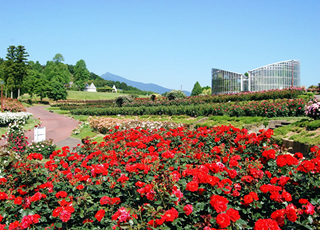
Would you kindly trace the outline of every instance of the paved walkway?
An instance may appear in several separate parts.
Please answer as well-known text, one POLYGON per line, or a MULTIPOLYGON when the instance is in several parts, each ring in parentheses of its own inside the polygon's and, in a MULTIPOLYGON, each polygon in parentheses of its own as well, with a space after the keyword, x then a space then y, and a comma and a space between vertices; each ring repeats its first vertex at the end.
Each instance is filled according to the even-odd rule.
MULTIPOLYGON (((82 142, 78 139, 68 137, 72 134, 72 130, 78 126, 79 122, 77 121, 59 114, 52 113, 44 109, 44 108, 49 106, 36 106, 34 107, 30 107, 26 109, 28 113, 29 112, 33 114, 34 118, 38 118, 42 122, 41 127, 46 127, 46 139, 52 139, 55 144, 59 146, 68 146, 71 148, 82 142)), ((31 143, 34 139, 34 131, 33 129, 30 131, 26 131, 26 135, 28 138, 28 142, 31 143)), ((6 140, 0 141, 0 145, 5 144, 6 140)))

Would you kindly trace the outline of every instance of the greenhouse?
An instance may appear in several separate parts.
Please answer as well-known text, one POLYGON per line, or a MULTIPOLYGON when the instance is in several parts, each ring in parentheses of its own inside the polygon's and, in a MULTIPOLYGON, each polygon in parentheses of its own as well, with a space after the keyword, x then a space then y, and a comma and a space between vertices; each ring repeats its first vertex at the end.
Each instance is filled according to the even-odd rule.
POLYGON ((235 93, 239 92, 252 91, 258 91, 274 89, 281 89, 291 87, 296 87, 300 86, 300 60, 289 60, 275 63, 264 66, 248 71, 247 75, 214 68, 212 71, 212 94, 235 93))

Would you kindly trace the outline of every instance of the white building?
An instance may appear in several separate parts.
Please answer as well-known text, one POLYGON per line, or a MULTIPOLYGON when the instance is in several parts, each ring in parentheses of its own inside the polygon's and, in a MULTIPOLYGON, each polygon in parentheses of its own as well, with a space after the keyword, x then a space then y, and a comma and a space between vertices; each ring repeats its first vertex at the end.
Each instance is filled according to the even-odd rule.
POLYGON ((91 92, 97 92, 96 89, 96 88, 93 83, 91 83, 90 87, 87 83, 84 89, 84 91, 91 92))

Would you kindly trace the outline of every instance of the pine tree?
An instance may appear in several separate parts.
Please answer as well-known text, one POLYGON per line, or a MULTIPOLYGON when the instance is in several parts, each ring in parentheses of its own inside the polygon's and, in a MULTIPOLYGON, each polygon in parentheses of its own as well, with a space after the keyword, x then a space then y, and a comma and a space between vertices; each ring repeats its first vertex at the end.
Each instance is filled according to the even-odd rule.
POLYGON ((196 96, 201 94, 202 92, 202 88, 199 83, 198 80, 194 85, 193 90, 192 88, 191 96, 196 96))

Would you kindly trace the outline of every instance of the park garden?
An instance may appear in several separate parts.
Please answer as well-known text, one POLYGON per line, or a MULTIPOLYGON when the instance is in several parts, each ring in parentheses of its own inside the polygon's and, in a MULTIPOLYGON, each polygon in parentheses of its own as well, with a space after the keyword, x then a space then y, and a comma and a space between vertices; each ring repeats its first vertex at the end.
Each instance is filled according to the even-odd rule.
MULTIPOLYGON (((267 125, 272 119, 290 120, 291 129, 300 128, 309 133, 319 129, 319 103, 301 87, 261 92, 226 95, 186 97, 178 91, 169 92, 165 97, 156 95, 146 98, 124 95, 109 100, 76 100, 51 101, 48 110, 70 116, 83 122, 75 131, 73 136, 81 138, 83 144, 72 149, 68 147, 57 148, 49 142, 28 144, 23 134, 23 122, 29 123, 29 114, 23 114, 23 109, 10 112, 19 114, 14 125, 2 124, 8 128, 7 136, 9 144, 1 148, 0 199, 0 229, 206 229, 320 229, 320 142, 310 146, 308 153, 290 152, 273 136, 278 130, 262 129, 255 133, 249 133, 244 124, 257 123, 267 125), (95 135, 87 137, 80 135, 89 131, 95 135)), ((21 103, 16 99, 17 107, 28 106, 27 101, 21 103)), ((313 139, 320 138, 314 134, 313 139)))

